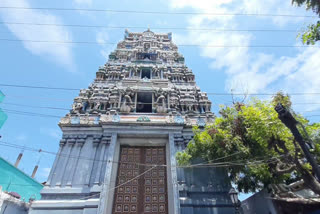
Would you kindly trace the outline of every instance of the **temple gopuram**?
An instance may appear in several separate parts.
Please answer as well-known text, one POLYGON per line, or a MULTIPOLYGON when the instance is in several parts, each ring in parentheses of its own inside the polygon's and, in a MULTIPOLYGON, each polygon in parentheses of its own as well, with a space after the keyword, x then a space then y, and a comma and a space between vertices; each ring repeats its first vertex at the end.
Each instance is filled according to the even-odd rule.
POLYGON ((211 111, 211 103, 206 93, 201 91, 197 85, 192 70, 186 66, 184 57, 178 52, 178 48, 172 41, 172 33, 155 33, 149 30, 137 33, 125 31, 124 39, 118 43, 116 50, 110 53, 108 61, 97 70, 95 81, 86 89, 82 89, 74 100, 71 111, 61 119, 59 125, 63 133, 58 152, 45 186, 41 192, 42 200, 33 202, 29 214, 147 214, 151 213, 168 214, 228 214, 235 212, 228 193, 231 187, 226 171, 220 168, 189 167, 185 168, 177 165, 176 153, 186 148, 193 136, 192 127, 197 126, 201 128, 214 121, 214 115, 211 111))

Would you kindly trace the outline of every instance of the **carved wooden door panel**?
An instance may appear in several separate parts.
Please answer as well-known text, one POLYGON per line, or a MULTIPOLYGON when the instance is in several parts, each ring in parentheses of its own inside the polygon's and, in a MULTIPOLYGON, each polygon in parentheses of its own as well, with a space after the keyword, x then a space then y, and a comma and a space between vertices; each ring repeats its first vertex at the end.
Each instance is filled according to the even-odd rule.
POLYGON ((158 166, 152 169, 153 165, 166 165, 165 152, 165 147, 134 147, 122 146, 120 152, 120 158, 117 177, 116 186, 120 186, 115 189, 113 208, 113 214, 150 214, 155 213, 166 214, 168 213, 167 190, 167 185, 166 166, 158 166))

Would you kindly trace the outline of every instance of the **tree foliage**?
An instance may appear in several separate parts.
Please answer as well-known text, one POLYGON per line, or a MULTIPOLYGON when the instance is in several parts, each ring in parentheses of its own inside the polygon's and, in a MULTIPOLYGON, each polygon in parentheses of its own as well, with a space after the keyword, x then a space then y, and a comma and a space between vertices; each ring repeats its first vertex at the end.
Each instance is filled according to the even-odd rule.
POLYGON ((317 14, 320 15, 320 4, 319 0, 292 0, 292 3, 297 5, 300 6, 305 5, 307 10, 311 10, 310 9, 317 14))
POLYGON ((318 21, 317 24, 312 24, 308 26, 304 33, 301 34, 302 40, 303 43, 309 45, 313 45, 318 41, 320 40, 320 21, 318 21))
MULTIPOLYGON (((320 21, 316 21, 318 22, 316 24, 312 24, 308 26, 307 25, 307 29, 302 33, 297 36, 301 36, 302 40, 303 43, 309 45, 309 44, 313 45, 318 41, 320 40, 320 21)), ((320 1, 318 0, 292 0, 292 4, 299 6, 305 5, 307 10, 311 10, 320 16, 320 1)))
MULTIPOLYGON (((274 109, 276 103, 281 102, 288 108, 292 105, 288 96, 278 93, 274 98, 272 102, 261 101, 257 99, 253 99, 247 104, 236 103, 230 107, 221 107, 220 114, 222 116, 216 118, 214 123, 203 130, 194 127, 194 138, 188 145, 186 150, 177 154, 178 164, 188 164, 193 159, 199 157, 208 161, 215 165, 220 164, 228 168, 228 174, 232 182, 236 184, 239 191, 244 192, 253 192, 268 186, 270 184, 288 184, 303 179, 305 186, 320 194, 320 185, 313 175, 311 166, 306 161, 304 155, 289 129, 278 119, 278 115, 274 109)), ((317 160, 320 164, 320 123, 311 124, 304 118, 300 115, 295 115, 296 119, 305 126, 306 134, 301 128, 301 131, 306 139, 311 138, 315 146, 311 151, 318 158, 317 160)))

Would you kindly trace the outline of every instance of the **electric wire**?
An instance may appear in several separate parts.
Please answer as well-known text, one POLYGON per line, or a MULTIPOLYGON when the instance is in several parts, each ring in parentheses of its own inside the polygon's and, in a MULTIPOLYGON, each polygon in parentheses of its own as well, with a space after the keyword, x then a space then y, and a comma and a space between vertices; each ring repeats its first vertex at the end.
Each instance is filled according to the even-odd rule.
POLYGON ((57 107, 43 106, 39 106, 29 105, 14 103, 12 103, 4 102, 0 104, 1 105, 8 105, 15 106, 24 107, 35 108, 44 109, 59 110, 69 111, 71 109, 57 107))
MULTIPOLYGON (((160 165, 154 165, 153 166, 143 172, 131 179, 112 188, 107 189, 106 191, 108 192, 112 190, 116 189, 138 178, 150 171, 156 168, 156 167, 160 167, 158 166, 160 165)), ((263 161, 269 164, 279 160, 273 158, 273 161, 272 159, 266 160, 265 158, 257 161, 254 161, 250 163, 245 164, 246 165, 255 165, 263 163, 263 161)), ((100 196, 101 192, 88 196, 76 199, 74 200, 83 200, 91 198, 98 196, 100 196)), ((221 165, 217 167, 228 167, 228 165, 221 165)), ((237 163, 236 163, 232 166, 237 165, 243 165, 243 164, 237 163)), ((107 183, 103 182, 102 181, 101 185, 105 185, 107 183)), ((235 152, 237 153, 231 154, 234 155, 240 152, 235 152)), ((168 166, 166 165, 161 165, 159 166, 168 166)), ((15 185, 19 185, 17 184, 12 184, 15 185)), ((198 167, 200 166, 196 166, 194 167, 198 167)), ((210 168, 212 165, 209 166, 210 168)), ((40 151, 41 150, 37 151, 40 152, 40 151)), ((209 167, 207 166, 205 166, 205 167, 209 167)), ((229 157, 231 156, 230 154, 229 157)), ((24 186, 26 185, 21 185, 24 186)), ((284 156, 283 154, 282 156, 284 156)), ((190 167, 189 165, 188 167, 190 167)))
MULTIPOLYGON (((112 188, 107 189, 106 191, 108 192, 112 190, 116 189, 134 180, 140 177, 150 171, 156 168, 158 166, 153 166, 155 167, 150 167, 152 168, 148 169, 142 173, 131 179, 112 188)), ((94 197, 95 196, 100 195, 100 193, 99 193, 89 196, 78 199, 78 200, 82 200, 94 197)), ((104 182, 103 184, 105 184, 104 182)))
MULTIPOLYGON (((132 162, 124 161, 116 161, 106 160, 102 159, 102 160, 80 156, 74 156, 67 154, 52 152, 40 149, 36 149, 31 147, 23 146, 16 144, 0 141, 0 145, 14 148, 19 149, 23 148, 26 150, 33 152, 41 153, 45 153, 56 156, 62 157, 66 157, 76 159, 86 160, 90 161, 99 162, 111 163, 122 164, 132 164, 142 166, 152 167, 156 166, 161 167, 168 167, 168 165, 164 164, 159 164, 149 163, 151 164, 145 163, 132 162)), ((238 160, 240 161, 234 162, 219 162, 202 165, 205 167, 210 166, 214 167, 215 166, 219 167, 220 166, 244 165, 249 162, 250 162, 250 160, 238 160), (238 162, 241 161, 246 161, 246 163, 244 163, 238 162)), ((184 165, 169 166, 172 167, 184 168, 197 167, 201 167, 203 166, 198 164, 190 164, 192 165, 188 165, 182 166, 184 165)), ((270 156, 263 156, 265 157, 261 157, 260 156, 261 160, 256 160, 252 161, 250 163, 255 164, 264 160, 271 158, 270 156)), ((224 157, 220 159, 228 157, 231 155, 224 157)), ((282 156, 278 156, 276 157, 280 157, 282 156)))
MULTIPOLYGON (((295 33, 299 31, 300 30, 280 29, 229 29, 209 28, 192 28, 184 27, 186 28, 180 27, 150 27, 151 29, 166 30, 177 30, 198 31, 207 31, 228 32, 295 32, 295 33)), ((131 26, 115 26, 95 25, 91 25, 71 24, 63 24, 43 23, 36 23, 16 22, 0 22, 0 24, 15 25, 39 26, 48 26, 67 27, 88 28, 95 28, 116 29, 144 29, 147 27, 131 26)))
MULTIPOLYGON (((108 189, 107 192, 109 192, 111 190, 116 189, 126 184, 126 183, 130 182, 135 179, 136 179, 141 176, 145 174, 149 171, 150 171, 158 166, 155 166, 149 169, 137 176, 129 180, 128 181, 121 184, 117 186, 116 186, 113 188, 108 189)), ((99 193, 85 197, 78 199, 76 200, 82 200, 90 198, 92 198, 101 194, 101 192, 99 193)), ((274 159, 273 161, 269 161, 268 163, 272 163, 276 161, 274 159)), ((253 165, 257 164, 255 163, 251 164, 253 165)), ((105 184, 104 182, 101 184, 105 184)))
POLYGON ((162 15, 201 15, 222 16, 254 16, 275 17, 280 17, 301 18, 318 18, 318 16, 313 15, 309 15, 287 14, 277 14, 255 13, 228 13, 206 12, 176 12, 160 11, 156 11, 134 10, 126 10, 104 9, 100 9, 78 8, 65 8, 43 7, 31 7, 11 6, 0 6, 0 9, 5 9, 26 10, 42 10, 63 11, 74 11, 95 12, 99 12, 120 13, 145 14, 162 15))
POLYGON ((0 141, 0 145, 14 148, 19 149, 24 149, 33 152, 39 152, 48 154, 61 157, 67 157, 73 159, 78 159, 92 161, 96 162, 111 163, 109 162, 120 164, 132 164, 144 166, 167 166, 163 164, 160 165, 158 164, 149 164, 133 162, 118 161, 114 161, 102 159, 102 160, 91 158, 83 156, 74 156, 62 153, 58 153, 44 150, 40 149, 36 149, 31 147, 23 146, 16 144, 0 141))
MULTIPOLYGON (((12 114, 20 115, 25 116, 29 116, 33 117, 34 116, 39 117, 54 118, 58 118, 60 119, 64 117, 64 115, 58 116, 59 115, 45 114, 35 112, 23 111, 10 109, 4 108, 0 108, 3 110, 7 113, 12 114)), ((319 110, 311 110, 307 111, 303 111, 299 113, 304 113, 304 112, 308 113, 309 112, 319 112, 319 110)), ((320 115, 304 115, 304 117, 319 117, 320 115)), ((39 108, 43 109, 47 107, 41 107, 31 106, 34 108, 39 108)), ((151 105, 153 103, 137 103, 140 104, 147 104, 151 105)), ((63 110, 68 111, 71 109, 58 109, 59 110, 63 110)), ((56 110, 57 108, 51 107, 48 108, 56 110)), ((19 104, 15 104, 18 105, 19 107, 19 104)), ((91 110, 93 110, 92 108, 91 110)), ((75 116, 77 116, 76 114, 75 116)))
POLYGON ((226 158, 231 157, 238 154, 243 153, 243 151, 239 151, 237 152, 236 152, 230 155, 223 157, 211 160, 210 160, 196 164, 193 165, 197 166, 195 165, 201 165, 209 163, 214 161, 221 160, 226 158))
MULTIPOLYGON (((133 178, 132 178, 127 181, 116 186, 112 188, 107 189, 106 191, 108 192, 112 190, 116 189, 134 180, 140 177, 150 171, 154 169, 159 166, 154 166, 150 168, 141 173, 133 178)), ((84 197, 79 198, 73 200, 83 200, 91 198, 98 196, 100 196, 101 192, 98 193, 84 197)), ((14 184, 10 183, 10 185, 27 186, 33 186, 35 185, 18 184, 14 184)), ((266 163, 272 163, 278 160, 270 160, 266 163)), ((83 185, 88 183, 83 183, 81 184, 72 184, 75 185, 83 185)), ((101 182, 100 185, 104 185, 106 184, 105 182, 101 182)), ((255 165, 258 163, 251 163, 251 165, 255 165)))
POLYGON ((22 85, 12 84, 8 84, 0 83, 0 86, 10 87, 23 88, 28 88, 41 89, 58 90, 76 91, 78 91, 81 89, 71 88, 65 88, 55 87, 39 86, 22 85))
POLYGON ((24 96, 18 95, 7 94, 4 96, 12 98, 26 99, 31 100, 29 99, 40 100, 46 100, 53 101, 57 102, 55 101, 63 102, 73 100, 73 98, 69 99, 65 98, 66 99, 62 98, 54 98, 50 96, 45 96, 47 97, 41 96, 34 96, 22 95, 24 96))
MULTIPOLYGON (((182 47, 197 47, 218 48, 319 48, 320 46, 314 45, 311 46, 307 45, 212 45, 192 44, 177 44, 177 46, 182 47)), ((97 45, 95 44, 102 45, 115 45, 119 43, 114 42, 107 42, 87 41, 69 41, 55 40, 57 41, 51 40, 38 40, 18 39, 0 38, 0 41, 15 42, 21 42, 40 43, 44 43, 65 44, 82 44, 97 45)))
POLYGON ((32 116, 47 117, 57 118, 61 118, 62 116, 55 115, 45 114, 30 112, 24 111, 14 110, 3 108, 1 109, 3 110, 7 113, 9 113, 21 115, 32 116))
MULTIPOLYGON (((83 90, 80 88, 74 88, 58 87, 38 86, 28 85, 12 84, 8 84, 0 83, 0 86, 8 87, 25 88, 43 89, 56 90, 78 91, 83 90)), ((252 92, 245 93, 235 93, 217 92, 206 92, 207 95, 219 95, 224 96, 241 95, 264 96, 273 96, 277 94, 277 92, 273 93, 250 93, 252 92)), ((320 95, 320 92, 295 92, 289 93, 291 92, 284 92, 290 96, 292 95, 295 96, 316 95, 320 95)), ((301 104, 305 104, 303 103, 298 103, 301 104)), ((320 103, 316 103, 316 104, 320 104, 320 103)))

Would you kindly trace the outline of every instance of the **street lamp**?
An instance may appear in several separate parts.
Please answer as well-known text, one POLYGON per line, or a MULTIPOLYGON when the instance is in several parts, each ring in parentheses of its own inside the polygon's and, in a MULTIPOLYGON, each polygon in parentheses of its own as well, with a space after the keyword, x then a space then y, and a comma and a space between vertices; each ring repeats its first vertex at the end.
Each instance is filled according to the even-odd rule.
POLYGON ((235 209, 235 213, 237 214, 241 213, 239 211, 240 203, 238 197, 238 192, 232 187, 229 192, 229 195, 231 199, 233 206, 234 204, 235 209))

